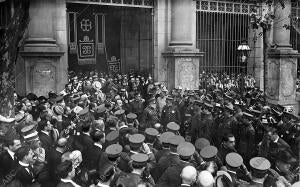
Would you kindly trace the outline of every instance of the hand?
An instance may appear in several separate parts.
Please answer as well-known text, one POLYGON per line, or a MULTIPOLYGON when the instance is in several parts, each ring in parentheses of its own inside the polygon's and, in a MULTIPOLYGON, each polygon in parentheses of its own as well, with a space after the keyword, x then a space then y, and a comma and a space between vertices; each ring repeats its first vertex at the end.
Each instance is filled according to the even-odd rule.
POLYGON ((144 150, 146 154, 151 154, 152 153, 149 147, 146 143, 143 143, 143 150, 144 150))

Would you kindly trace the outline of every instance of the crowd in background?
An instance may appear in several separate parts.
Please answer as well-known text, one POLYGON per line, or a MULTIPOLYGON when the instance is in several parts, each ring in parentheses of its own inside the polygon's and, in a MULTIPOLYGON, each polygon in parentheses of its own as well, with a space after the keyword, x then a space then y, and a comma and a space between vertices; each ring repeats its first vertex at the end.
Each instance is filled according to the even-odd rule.
POLYGON ((78 186, 123 187, 164 186, 168 187, 189 186, 202 187, 225 186, 299 186, 299 145, 300 123, 299 118, 281 106, 268 103, 262 91, 255 87, 255 79, 250 76, 220 74, 203 72, 200 76, 199 88, 192 90, 185 90, 180 87, 170 90, 162 83, 154 82, 152 77, 135 74, 124 74, 109 75, 92 71, 88 72, 69 72, 69 82, 60 93, 49 92, 47 96, 40 96, 30 93, 24 97, 15 94, 15 104, 16 116, 11 129, 19 136, 2 136, 3 148, 0 158, 0 186, 42 186, 49 187, 78 186))

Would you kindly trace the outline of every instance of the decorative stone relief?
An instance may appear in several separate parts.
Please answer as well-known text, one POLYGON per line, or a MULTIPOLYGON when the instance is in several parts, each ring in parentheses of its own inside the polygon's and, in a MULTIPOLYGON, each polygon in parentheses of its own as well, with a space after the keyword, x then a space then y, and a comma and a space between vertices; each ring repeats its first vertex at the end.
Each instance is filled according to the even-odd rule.
POLYGON ((181 86, 184 90, 185 89, 191 90, 196 88, 196 84, 195 86, 196 81, 196 77, 195 75, 197 66, 193 63, 192 58, 178 58, 176 62, 176 72, 177 86, 181 86))
POLYGON ((294 94, 295 90, 295 84, 296 76, 295 78, 296 73, 295 71, 296 67, 295 62, 294 62, 291 60, 287 61, 282 65, 281 70, 281 83, 280 81, 282 95, 285 97, 288 97, 294 94))
POLYGON ((42 95, 47 95, 48 92, 52 90, 53 91, 57 90, 56 89, 56 67, 52 65, 48 62, 37 62, 36 64, 31 67, 31 69, 30 74, 32 78, 31 80, 32 80, 31 84, 32 92, 39 96, 42 95))
POLYGON ((278 92, 278 83, 279 79, 278 75, 279 67, 279 61, 274 60, 269 62, 267 72, 267 91, 266 91, 268 96, 275 97, 278 92))

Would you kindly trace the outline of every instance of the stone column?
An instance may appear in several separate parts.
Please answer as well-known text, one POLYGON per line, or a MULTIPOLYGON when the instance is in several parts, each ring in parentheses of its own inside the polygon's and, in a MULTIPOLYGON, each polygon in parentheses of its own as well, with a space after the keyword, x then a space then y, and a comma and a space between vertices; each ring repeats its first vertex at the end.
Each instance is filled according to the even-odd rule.
POLYGON ((173 89, 175 87, 180 87, 191 90, 198 89, 199 83, 199 62, 200 58, 204 54, 199 52, 199 50, 195 48, 195 43, 196 39, 194 38, 196 30, 194 26, 196 23, 196 10, 195 1, 189 0, 171 0, 171 37, 168 50, 162 55, 166 58, 167 68, 167 85, 169 89, 173 89))
POLYGON ((28 37, 25 42, 24 50, 20 52, 22 57, 23 57, 25 65, 25 77, 26 81, 25 86, 26 94, 31 92, 37 94, 38 96, 42 95, 47 96, 48 92, 51 91, 59 92, 62 87, 61 84, 64 84, 67 77, 66 74, 62 76, 60 72, 66 69, 61 66, 61 57, 64 53, 57 44, 55 39, 57 30, 56 19, 60 19, 56 15, 56 1, 50 0, 31 0, 29 14, 30 12, 30 22, 28 28, 28 37))
POLYGON ((297 61, 298 51, 292 49, 290 42, 290 30, 283 27, 285 24, 290 25, 291 4, 291 0, 285 0, 285 8, 282 9, 280 6, 275 10, 275 15, 276 17, 274 21, 273 32, 273 41, 274 47, 270 48, 267 53, 268 57, 267 62, 267 75, 265 75, 267 79, 266 92, 267 98, 269 102, 276 104, 280 104, 289 108, 293 107, 294 114, 298 114, 298 104, 295 97, 296 95, 296 87, 297 65, 297 61))
POLYGON ((192 25, 197 23, 192 21, 195 20, 192 18, 196 17, 196 14, 195 9, 193 1, 189 0, 172 0, 171 5, 171 40, 169 44, 169 46, 179 47, 180 46, 188 47, 193 45, 194 42, 192 38, 192 33, 197 31, 192 30, 193 26, 192 25))

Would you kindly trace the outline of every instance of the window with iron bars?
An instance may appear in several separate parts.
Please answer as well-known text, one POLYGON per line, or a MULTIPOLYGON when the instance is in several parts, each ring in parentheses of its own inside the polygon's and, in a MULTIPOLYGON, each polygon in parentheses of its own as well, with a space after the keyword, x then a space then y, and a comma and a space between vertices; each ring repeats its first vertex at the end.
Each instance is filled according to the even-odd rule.
POLYGON ((241 72, 241 62, 237 52, 237 47, 243 40, 247 40, 250 23, 250 14, 253 4, 247 3, 243 3, 246 1, 230 1, 208 0, 198 0, 196 3, 197 16, 196 29, 197 27, 196 35, 197 39, 196 43, 198 50, 205 52, 204 57, 200 59, 200 72, 224 73, 231 74, 236 74, 241 72))
MULTIPOLYGON (((300 51, 300 35, 292 25, 290 28, 290 30, 291 44, 293 48, 293 49, 298 50, 299 53, 300 51)), ((300 28, 300 2, 294 1, 292 1, 292 7, 291 18, 293 19, 297 19, 296 24, 299 24, 296 27, 300 28)), ((298 58, 298 70, 297 77, 300 78, 300 64, 299 62, 300 58, 298 58)))

